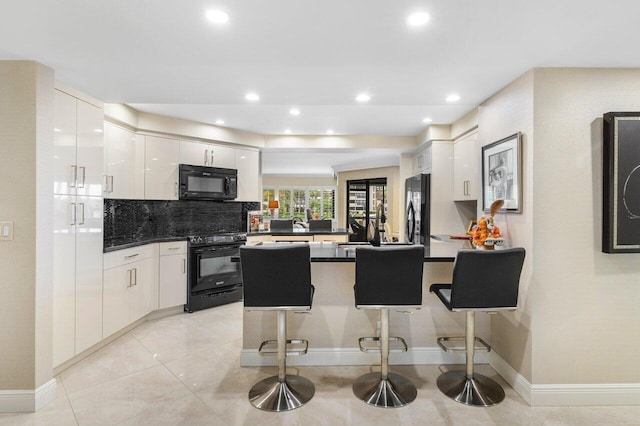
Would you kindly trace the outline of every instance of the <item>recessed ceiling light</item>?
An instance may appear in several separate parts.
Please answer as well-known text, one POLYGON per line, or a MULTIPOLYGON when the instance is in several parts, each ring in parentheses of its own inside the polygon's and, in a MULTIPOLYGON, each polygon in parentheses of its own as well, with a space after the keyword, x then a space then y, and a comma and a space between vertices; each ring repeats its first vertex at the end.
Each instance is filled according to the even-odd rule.
POLYGON ((368 102, 371 98, 368 94, 364 93, 360 93, 362 94, 357 95, 356 100, 358 102, 363 103, 368 102))
POLYGON ((334 133, 335 132, 331 129, 330 129, 325 132, 329 135, 333 135, 334 133))
POLYGON ((456 94, 452 94, 448 96, 447 95, 446 101, 449 102, 456 102, 460 100, 462 98, 458 95, 456 94))
POLYGON ((283 132, 288 135, 292 133, 290 129, 287 129, 283 132))
POLYGON ((427 23, 430 19, 430 15, 424 12, 417 12, 408 16, 407 21, 407 25, 414 27, 418 27, 426 25, 427 23))
POLYGON ((256 102, 260 100, 260 96, 258 94, 254 93, 249 93, 245 95, 245 99, 252 102, 256 102))
POLYGON ((426 117, 422 120, 423 122, 424 123, 431 123, 433 121, 430 117, 426 117))
POLYGON ((229 15, 225 12, 220 10, 216 10, 212 9, 207 11, 206 14, 207 19, 208 19, 215 24, 223 24, 229 21, 229 15))
POLYGON ((224 120, 220 119, 219 119, 215 121, 215 124, 219 125, 223 125, 225 124, 224 120))
POLYGON ((57 128, 52 129, 55 131, 53 132, 61 132, 61 129, 57 128))
POLYGON ((103 133, 103 129, 97 128, 96 129, 95 127, 94 132, 99 133, 103 133))
POLYGON ((300 110, 297 108, 291 108, 293 109, 289 109, 291 110, 289 111, 291 115, 298 116, 301 114, 300 110))

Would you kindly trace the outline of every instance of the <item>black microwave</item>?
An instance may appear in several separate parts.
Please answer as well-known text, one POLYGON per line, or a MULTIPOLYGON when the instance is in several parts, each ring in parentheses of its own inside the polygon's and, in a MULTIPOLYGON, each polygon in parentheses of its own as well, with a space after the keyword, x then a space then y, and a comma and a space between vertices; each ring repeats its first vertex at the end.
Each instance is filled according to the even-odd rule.
POLYGON ((234 200, 237 196, 237 169, 232 169, 209 167, 179 164, 179 199, 191 200, 195 199, 208 200, 234 200))

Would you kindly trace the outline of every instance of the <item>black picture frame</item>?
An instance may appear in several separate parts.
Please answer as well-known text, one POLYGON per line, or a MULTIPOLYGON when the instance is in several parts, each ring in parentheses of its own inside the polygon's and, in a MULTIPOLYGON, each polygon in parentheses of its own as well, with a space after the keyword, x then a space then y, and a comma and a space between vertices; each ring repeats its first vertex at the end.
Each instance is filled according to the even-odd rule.
POLYGON ((482 147, 482 195, 483 211, 489 212, 492 203, 497 199, 501 199, 505 201, 502 211, 508 213, 522 213, 522 151, 521 132, 517 133, 482 147))
POLYGON ((610 112, 603 115, 603 213, 602 236, 602 251, 606 253, 640 253, 640 112, 610 112))

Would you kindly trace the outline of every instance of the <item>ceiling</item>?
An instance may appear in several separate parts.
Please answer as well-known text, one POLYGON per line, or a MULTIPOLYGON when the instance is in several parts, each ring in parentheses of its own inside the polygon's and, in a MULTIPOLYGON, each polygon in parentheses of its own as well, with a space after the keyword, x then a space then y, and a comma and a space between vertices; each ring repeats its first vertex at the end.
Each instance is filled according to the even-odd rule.
POLYGON ((295 135, 321 135, 331 129, 336 134, 415 135, 427 126, 422 120, 427 116, 436 124, 450 124, 531 67, 640 67, 637 43, 640 38, 640 1, 631 0, 594 1, 588 0, 449 0, 445 1, 425 0, 327 0, 319 1, 279 0, 275 3, 262 0, 121 0, 101 1, 61 0, 0 0, 0 59, 32 59, 53 67, 59 80, 104 101, 127 103, 136 109, 213 124, 221 118, 225 126, 272 135, 283 134, 287 128, 295 135), (432 19, 424 27, 414 28, 405 24, 409 13, 427 11, 432 19), (221 9, 229 14, 229 22, 216 26, 204 17, 208 9, 221 9), (364 91, 372 97, 368 104, 359 104, 354 97, 364 91), (250 103, 244 99, 248 91, 260 94, 260 102, 250 103), (462 99, 449 104, 444 99, 454 92, 462 99), (299 117, 288 114, 292 107, 300 108, 299 117))

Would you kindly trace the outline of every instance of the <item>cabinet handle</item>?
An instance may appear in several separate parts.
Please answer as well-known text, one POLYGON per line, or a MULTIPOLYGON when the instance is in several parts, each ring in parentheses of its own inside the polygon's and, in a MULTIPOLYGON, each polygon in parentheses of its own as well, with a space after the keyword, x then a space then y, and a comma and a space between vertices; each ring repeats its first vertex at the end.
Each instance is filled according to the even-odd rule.
POLYGON ((208 164, 208 154, 209 150, 208 149, 204 151, 204 165, 207 166, 208 164))
POLYGON ((178 250, 181 248, 179 247, 169 247, 168 250, 178 250))
POLYGON ((76 188, 77 178, 77 166, 75 165, 70 165, 72 177, 71 178, 71 182, 69 185, 70 188, 76 188))
POLYGON ((86 169, 84 166, 80 166, 79 168, 82 173, 82 178, 81 180, 82 184, 77 186, 80 188, 85 188, 86 173, 86 169))
POLYGON ((175 197, 178 198, 179 194, 179 189, 178 182, 176 181, 174 182, 175 186, 175 197))
POLYGON ((114 189, 114 177, 113 175, 109 175, 110 179, 109 193, 112 193, 114 189))
POLYGON ((183 274, 186 274, 186 258, 183 258, 183 274))
POLYGON ((139 255, 139 253, 136 253, 131 255, 125 256, 125 259, 129 259, 135 257, 139 255))
POLYGON ((108 192, 109 175, 103 175, 103 193, 108 193, 109 191, 108 192))
POLYGON ((137 286, 137 268, 133 268, 133 286, 137 286))
POLYGON ((80 209, 81 214, 81 218, 78 224, 80 225, 84 225, 85 223, 85 204, 83 203, 79 203, 78 206, 79 211, 80 209))
POLYGON ((214 151, 212 148, 210 158, 210 165, 213 166, 214 158, 214 151))
POLYGON ((130 270, 127 270, 128 276, 128 283, 127 288, 133 287, 132 286, 132 269, 128 269, 130 270))
POLYGON ((76 209, 76 203, 70 203, 70 225, 75 225, 76 223, 77 216, 76 209))

